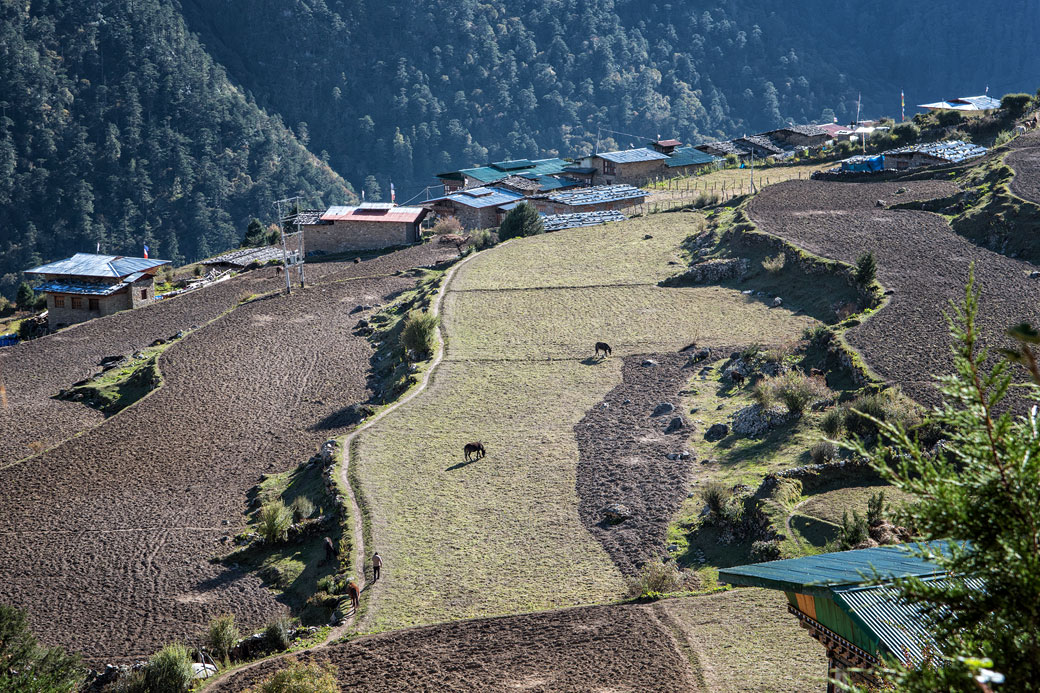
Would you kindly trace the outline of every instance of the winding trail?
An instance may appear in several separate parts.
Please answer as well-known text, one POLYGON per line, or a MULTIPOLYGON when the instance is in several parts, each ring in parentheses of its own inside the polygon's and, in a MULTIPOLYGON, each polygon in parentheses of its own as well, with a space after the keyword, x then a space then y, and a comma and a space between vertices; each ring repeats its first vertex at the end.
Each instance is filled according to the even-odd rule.
MULTIPOLYGON (((387 415, 410 401, 425 390, 433 374, 444 358, 446 340, 443 325, 438 324, 436 350, 429 367, 424 373, 419 383, 403 397, 385 408, 353 431, 341 438, 342 462, 339 471, 339 478, 346 491, 351 508, 354 551, 352 561, 359 587, 363 596, 375 587, 376 583, 366 584, 365 563, 366 548, 364 538, 364 520, 355 490, 349 479, 353 443, 359 435, 380 421, 387 415)), ((258 659, 242 666, 227 670, 210 679, 201 690, 216 691, 226 679, 257 666, 281 660, 297 653, 283 653, 270 657, 258 659)), ((351 611, 341 623, 332 629, 321 643, 309 648, 308 652, 318 651, 340 641, 356 623, 356 612, 351 611)), ((437 297, 430 308, 435 317, 440 315, 443 300, 449 285, 457 270, 478 253, 471 253, 449 269, 439 287, 437 297)))

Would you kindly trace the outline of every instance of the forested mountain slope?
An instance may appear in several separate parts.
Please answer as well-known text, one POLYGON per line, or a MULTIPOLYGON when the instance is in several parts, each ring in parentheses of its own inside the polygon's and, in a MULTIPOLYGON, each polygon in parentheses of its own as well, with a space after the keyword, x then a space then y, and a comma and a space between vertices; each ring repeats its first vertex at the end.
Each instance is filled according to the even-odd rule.
POLYGON ((620 147, 658 133, 691 141, 758 131, 786 122, 854 118, 860 92, 864 116, 897 115, 901 87, 911 104, 982 92, 988 83, 995 94, 1034 88, 1040 57, 1030 46, 1040 27, 1040 6, 1028 0, 1001 3, 954 0, 944 3, 836 3, 820 0, 779 3, 762 0, 717 0, 667 3, 643 0, 272 0, 181 0, 188 21, 215 57, 265 107, 280 114, 300 135, 309 134, 311 150, 328 152, 331 166, 358 186, 373 173, 385 192, 389 176, 411 192, 437 171, 507 158, 586 153, 595 146, 598 126, 639 135, 636 139, 614 136, 620 147))
POLYGON ((342 179, 308 151, 276 117, 269 116, 243 95, 186 29, 180 9, 159 0, 108 1, 62 0, 42 1, 0 0, 0 291, 10 294, 22 268, 79 251, 93 252, 100 245, 102 252, 140 254, 144 243, 150 246, 152 256, 183 262, 238 244, 248 217, 272 211, 271 201, 301 191, 328 202, 349 199, 353 193, 342 179))

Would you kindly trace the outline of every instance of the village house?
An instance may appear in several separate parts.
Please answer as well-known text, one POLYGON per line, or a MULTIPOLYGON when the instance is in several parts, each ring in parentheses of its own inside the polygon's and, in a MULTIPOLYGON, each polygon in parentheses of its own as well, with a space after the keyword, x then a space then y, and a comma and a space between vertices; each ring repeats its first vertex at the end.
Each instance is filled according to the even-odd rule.
POLYGON ((596 169, 591 181, 596 185, 609 185, 618 184, 641 185, 655 177, 661 176, 666 170, 665 162, 669 157, 665 154, 650 148, 643 147, 611 152, 598 153, 582 159, 582 166, 596 169))
POLYGON ((780 155, 784 153, 784 148, 780 146, 765 135, 747 135, 742 137, 733 139, 733 143, 749 151, 757 158, 765 158, 780 155))
POLYGON ((421 240, 420 224, 429 211, 422 207, 397 206, 391 203, 363 203, 356 206, 333 206, 316 218, 312 215, 300 218, 304 247, 307 254, 332 254, 380 249, 417 243, 421 240))
POLYGON ((828 131, 816 125, 790 125, 760 134, 766 137, 773 143, 783 148, 817 148, 822 146, 832 137, 828 131))
MULTIPOLYGON (((810 556, 728 568, 719 571, 719 580, 733 585, 750 586, 783 591, 788 599, 788 612, 797 618, 807 633, 826 648, 829 664, 828 677, 842 683, 875 686, 879 683, 870 670, 894 660, 908 666, 920 665, 933 642, 919 607, 900 601, 891 586, 892 580, 914 576, 926 582, 952 579, 938 565, 915 556, 907 546, 894 545, 810 556)), ((981 582, 973 578, 959 578, 968 589, 981 590, 981 582)), ((932 542, 928 547, 934 551, 947 551, 945 542, 932 542)), ((827 683, 828 693, 837 691, 835 683, 827 683)))
POLYGON ((584 186, 583 182, 571 178, 548 176, 523 175, 525 176, 509 176, 493 183, 489 187, 510 190, 526 196, 530 196, 557 190, 584 186))
POLYGON ((917 107, 933 111, 940 111, 949 110, 970 113, 982 113, 999 109, 1001 104, 999 100, 987 95, 977 96, 961 97, 944 101, 918 105, 917 107))
POLYGON ((165 260, 131 257, 78 253, 72 257, 26 270, 25 274, 40 277, 45 281, 36 289, 47 294, 48 321, 52 330, 94 318, 149 304, 155 300, 154 277, 159 268, 170 263, 165 260))
POLYGON ((666 155, 671 156, 676 149, 682 146, 682 142, 676 139, 660 139, 656 141, 648 143, 654 150, 666 155))
POLYGON ((924 144, 910 145, 884 152, 884 168, 888 170, 905 170, 914 168, 961 162, 982 156, 988 151, 985 147, 957 140, 924 144))
POLYGON ((689 175, 699 170, 717 166, 725 161, 721 158, 711 155, 692 147, 678 147, 671 152, 669 158, 665 163, 669 176, 689 175))
POLYGON ((445 194, 474 187, 481 187, 501 180, 510 176, 554 176, 562 173, 572 163, 558 158, 534 160, 522 159, 497 162, 482 166, 437 174, 437 178, 444 187, 445 194))
POLYGON ((464 229, 470 230, 492 228, 499 226, 506 212, 518 203, 524 200, 526 196, 519 192, 503 188, 479 187, 456 191, 442 197, 424 202, 424 206, 438 216, 456 218, 464 229))
POLYGON ((724 158, 731 154, 741 160, 743 160, 750 157, 751 153, 747 148, 738 145, 732 140, 718 141, 697 145, 693 148, 714 157, 724 158))
POLYGON ((843 126, 836 123, 829 123, 815 126, 823 130, 828 134, 830 139, 836 140, 843 139, 848 139, 854 134, 854 127, 843 126))
POLYGON ((648 192, 629 185, 613 185, 588 187, 572 190, 559 191, 539 196, 532 199, 539 212, 550 215, 567 214, 586 212, 619 211, 645 203, 648 192))

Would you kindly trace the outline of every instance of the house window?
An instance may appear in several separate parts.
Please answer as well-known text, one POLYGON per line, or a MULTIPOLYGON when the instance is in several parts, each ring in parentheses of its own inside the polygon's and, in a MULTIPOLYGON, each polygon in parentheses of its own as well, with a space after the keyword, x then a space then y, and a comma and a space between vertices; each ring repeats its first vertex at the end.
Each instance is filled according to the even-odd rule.
POLYGON ((99 299, 95 298, 88 298, 88 309, 95 312, 99 311, 99 299))
POLYGON ((145 301, 148 297, 148 293, 147 289, 141 289, 140 292, 140 298, 145 301))
POLYGON ((615 162, 604 160, 603 163, 603 175, 616 175, 616 166, 615 162))
POLYGON ((53 297, 53 304, 55 308, 64 308, 65 304, 65 296, 55 295, 53 297))
POLYGON ((71 297, 71 309, 82 309, 82 297, 76 296, 71 297))

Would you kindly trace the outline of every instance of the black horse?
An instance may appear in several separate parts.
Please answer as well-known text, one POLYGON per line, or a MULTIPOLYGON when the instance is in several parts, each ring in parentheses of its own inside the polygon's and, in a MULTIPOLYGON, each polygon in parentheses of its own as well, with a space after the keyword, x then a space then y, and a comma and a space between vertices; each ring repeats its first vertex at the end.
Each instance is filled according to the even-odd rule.
POLYGON ((611 354, 611 347, 607 343, 603 342, 597 342, 595 345, 595 353, 597 357, 602 350, 604 357, 609 357, 611 354))
POLYGON ((469 462, 474 455, 477 460, 487 455, 485 449, 481 442, 471 442, 464 445, 464 458, 466 462, 469 462))

